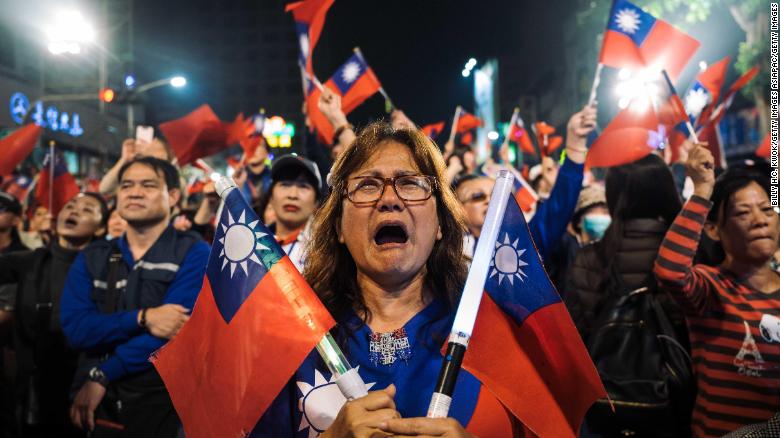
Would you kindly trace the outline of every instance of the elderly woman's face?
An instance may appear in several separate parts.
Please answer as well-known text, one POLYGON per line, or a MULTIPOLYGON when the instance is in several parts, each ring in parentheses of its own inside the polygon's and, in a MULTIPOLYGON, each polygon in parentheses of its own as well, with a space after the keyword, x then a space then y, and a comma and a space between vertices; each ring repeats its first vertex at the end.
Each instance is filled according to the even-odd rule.
MULTIPOLYGON (((410 202, 400 199, 391 185, 386 185, 382 196, 376 203, 368 205, 355 205, 345 196, 338 240, 346 245, 360 272, 381 284, 403 283, 421 271, 427 260, 437 239, 441 238, 435 195, 423 201, 410 202)), ((373 176, 383 178, 391 178, 406 175, 417 175, 421 173, 410 151, 405 145, 395 142, 387 142, 362 166, 348 176, 349 180, 359 177, 373 176)))

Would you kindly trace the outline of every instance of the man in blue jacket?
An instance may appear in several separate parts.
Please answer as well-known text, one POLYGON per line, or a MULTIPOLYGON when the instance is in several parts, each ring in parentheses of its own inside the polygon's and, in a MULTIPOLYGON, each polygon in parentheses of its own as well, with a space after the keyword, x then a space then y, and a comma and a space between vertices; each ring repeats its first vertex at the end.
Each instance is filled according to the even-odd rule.
POLYGON ((177 231, 170 226, 171 210, 181 196, 178 172, 169 162, 151 157, 140 157, 127 162, 120 170, 117 209, 128 224, 127 232, 118 240, 93 242, 76 259, 70 268, 61 299, 60 316, 64 333, 73 347, 84 350, 74 388, 79 388, 70 411, 71 419, 76 426, 93 431, 92 436, 177 436, 178 420, 162 381, 148 360, 149 356, 166 343, 184 324, 200 290, 209 254, 209 247, 195 235, 177 231))

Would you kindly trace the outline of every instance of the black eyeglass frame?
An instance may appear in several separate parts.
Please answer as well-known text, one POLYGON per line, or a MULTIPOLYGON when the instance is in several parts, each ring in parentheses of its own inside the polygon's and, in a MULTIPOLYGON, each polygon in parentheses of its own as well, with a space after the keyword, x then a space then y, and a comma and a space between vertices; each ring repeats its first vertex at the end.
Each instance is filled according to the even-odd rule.
POLYGON ((376 176, 366 176, 349 178, 343 190, 343 195, 351 202, 355 205, 361 206, 366 205, 371 205, 376 203, 383 197, 385 190, 388 185, 392 186, 397 197, 405 202, 422 202, 430 199, 439 188, 437 177, 429 175, 416 174, 414 175, 401 175, 401 176, 385 178, 376 176), (408 177, 423 177, 428 180, 429 184, 431 185, 431 189, 427 197, 420 199, 409 200, 400 195, 396 183, 397 180, 408 177), (372 179, 382 181, 382 188, 375 200, 359 202, 352 199, 352 196, 357 190, 350 192, 348 190, 348 181, 357 179, 372 179))

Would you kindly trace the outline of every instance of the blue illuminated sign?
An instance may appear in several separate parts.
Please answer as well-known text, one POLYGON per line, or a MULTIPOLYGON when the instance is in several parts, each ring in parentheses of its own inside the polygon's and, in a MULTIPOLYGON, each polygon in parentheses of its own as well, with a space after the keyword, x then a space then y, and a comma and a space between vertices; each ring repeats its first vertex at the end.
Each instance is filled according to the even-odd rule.
MULTIPOLYGON (((64 133, 74 137, 79 137, 85 132, 80 125, 80 117, 78 113, 73 113, 61 112, 53 105, 44 109, 43 102, 37 101, 32 109, 31 120, 36 124, 51 131, 64 133)), ((24 121, 25 117, 30 109, 30 103, 25 94, 18 92, 12 95, 10 101, 10 110, 11 116, 14 122, 21 125, 24 121)))

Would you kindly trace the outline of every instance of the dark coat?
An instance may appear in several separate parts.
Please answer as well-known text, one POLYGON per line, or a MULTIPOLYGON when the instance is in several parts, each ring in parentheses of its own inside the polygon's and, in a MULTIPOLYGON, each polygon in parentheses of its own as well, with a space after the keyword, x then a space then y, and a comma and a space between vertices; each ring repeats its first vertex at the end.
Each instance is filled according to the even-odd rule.
MULTIPOLYGON (((609 273, 599 254, 603 240, 584 247, 579 250, 566 278, 565 302, 578 329, 585 340, 605 301, 606 283, 609 273)), ((655 281, 652 272, 657 253, 669 225, 660 220, 643 218, 626 221, 623 227, 623 238, 613 259, 621 276, 627 291, 636 289, 655 281)), ((674 325, 680 339, 687 348, 687 331, 683 312, 674 300, 664 290, 659 290, 657 297, 674 325)))

